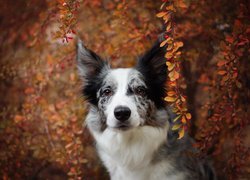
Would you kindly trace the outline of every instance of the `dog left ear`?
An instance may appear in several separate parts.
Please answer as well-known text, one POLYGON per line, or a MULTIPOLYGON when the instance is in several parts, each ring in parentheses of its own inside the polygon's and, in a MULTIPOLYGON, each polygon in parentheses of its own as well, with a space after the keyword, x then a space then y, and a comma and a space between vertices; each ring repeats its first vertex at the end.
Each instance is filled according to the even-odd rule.
POLYGON ((165 83, 167 75, 166 58, 165 60, 166 47, 160 47, 160 40, 158 40, 149 51, 145 53, 145 55, 140 58, 137 65, 137 69, 147 77, 150 77, 151 75, 152 80, 158 79, 159 83, 165 83))
POLYGON ((142 73, 145 78, 147 84, 152 91, 151 93, 154 94, 152 98, 155 100, 156 104, 160 104, 158 105, 160 106, 165 103, 162 100, 165 95, 165 84, 167 77, 167 71, 165 55, 166 51, 166 47, 160 47, 160 39, 157 40, 157 41, 149 51, 145 53, 145 55, 140 58, 137 64, 136 69, 140 72, 142 73))

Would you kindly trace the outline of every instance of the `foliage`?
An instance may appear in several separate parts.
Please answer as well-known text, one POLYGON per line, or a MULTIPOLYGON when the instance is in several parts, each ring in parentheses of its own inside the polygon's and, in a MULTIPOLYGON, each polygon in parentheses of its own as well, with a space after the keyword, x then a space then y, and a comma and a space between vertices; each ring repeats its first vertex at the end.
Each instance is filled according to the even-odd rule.
POLYGON ((173 19, 174 14, 177 10, 177 8, 186 8, 185 2, 181 1, 164 1, 162 5, 161 4, 161 9, 165 9, 156 15, 164 20, 165 28, 165 32, 164 36, 165 40, 159 46, 163 47, 167 44, 165 57, 167 60, 166 65, 167 65, 169 81, 167 84, 167 96, 165 97, 165 101, 170 102, 172 107, 172 111, 178 116, 174 120, 174 122, 181 120, 181 124, 177 123, 172 127, 172 130, 178 130, 179 139, 183 137, 184 133, 187 128, 187 121, 191 119, 191 114, 187 112, 186 99, 181 91, 180 86, 180 80, 181 76, 180 69, 181 62, 180 57, 181 53, 178 49, 183 46, 183 42, 179 41, 176 41, 174 35, 175 35, 174 28, 174 17, 173 19))
POLYGON ((32 0, 20 1, 5 1, 1 7, 0 16, 1 47, 0 55, 1 59, 0 80, 1 99, 0 122, 0 178, 5 179, 25 179, 29 178, 48 179, 60 178, 65 179, 98 179, 107 177, 107 173, 102 168, 93 147, 93 142, 86 128, 81 126, 88 107, 80 96, 81 81, 79 82, 75 65, 75 34, 84 40, 85 44, 102 56, 108 57, 114 67, 129 67, 136 63, 134 58, 146 51, 162 31, 162 19, 164 24, 164 39, 161 46, 167 44, 166 63, 168 70, 167 94, 165 99, 173 108, 178 115, 174 129, 178 129, 180 139, 186 129, 198 142, 194 145, 201 150, 200 156, 210 155, 220 179, 247 179, 249 175, 249 164, 250 160, 249 141, 249 99, 250 65, 249 60, 250 32, 249 11, 248 2, 243 0, 194 1, 188 0, 165 0, 156 2, 150 1, 129 0, 125 1, 111 0, 68 0, 46 1, 32 0))

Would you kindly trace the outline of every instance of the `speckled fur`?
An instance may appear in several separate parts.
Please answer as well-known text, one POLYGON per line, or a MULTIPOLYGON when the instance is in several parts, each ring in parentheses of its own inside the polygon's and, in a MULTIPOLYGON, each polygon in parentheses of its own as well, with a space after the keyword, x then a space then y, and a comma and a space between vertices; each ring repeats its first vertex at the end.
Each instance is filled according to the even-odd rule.
POLYGON ((109 65, 93 52, 89 50, 80 43, 78 43, 78 51, 77 55, 79 74, 85 82, 83 89, 83 93, 90 104, 90 109, 86 119, 88 127, 95 139, 97 144, 97 149, 101 159, 109 172, 110 176, 112 180, 210 180, 216 179, 214 172, 210 165, 207 161, 196 158, 196 151, 191 145, 191 140, 187 135, 182 139, 178 141, 176 132, 171 131, 172 121, 175 115, 171 111, 165 104, 163 99, 165 90, 164 87, 166 79, 166 71, 163 48, 159 48, 159 41, 155 46, 140 59, 137 66, 133 68, 128 68, 112 69, 109 65), (127 130, 119 129, 119 122, 114 115, 114 109, 119 106, 126 106, 131 110, 131 114, 129 118, 126 122, 127 130), (137 93, 139 86, 143 93, 137 93))

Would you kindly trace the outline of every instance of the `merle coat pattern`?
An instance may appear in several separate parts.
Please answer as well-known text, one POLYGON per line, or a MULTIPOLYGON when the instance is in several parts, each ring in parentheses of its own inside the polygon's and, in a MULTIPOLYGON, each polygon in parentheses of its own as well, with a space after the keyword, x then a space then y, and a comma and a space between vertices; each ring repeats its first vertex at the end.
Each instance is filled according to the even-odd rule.
POLYGON ((165 83, 167 75, 164 56, 165 53, 164 48, 160 48, 158 42, 142 57, 139 60, 136 66, 132 68, 122 68, 112 69, 108 63, 100 58, 97 54, 88 49, 79 41, 77 45, 77 56, 79 75, 84 80, 83 90, 83 94, 90 105, 89 113, 86 118, 87 125, 90 131, 96 140, 97 148, 100 157, 109 172, 110 176, 112 180, 178 180, 199 180, 197 179, 206 180, 215 179, 214 173, 209 164, 204 160, 199 160, 192 155, 196 152, 191 146, 191 142, 190 138, 186 136, 181 140, 177 140, 177 134, 171 131, 172 121, 174 116, 166 105, 163 99, 165 94, 165 83))

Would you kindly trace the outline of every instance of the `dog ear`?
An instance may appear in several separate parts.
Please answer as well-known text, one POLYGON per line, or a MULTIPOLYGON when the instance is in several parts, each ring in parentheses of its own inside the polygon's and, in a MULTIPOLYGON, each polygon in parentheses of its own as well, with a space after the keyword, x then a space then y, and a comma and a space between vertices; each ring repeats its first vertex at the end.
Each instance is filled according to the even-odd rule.
POLYGON ((78 40, 77 47, 77 59, 79 74, 81 78, 87 79, 95 77, 101 72, 104 67, 108 67, 107 63, 100 58, 97 54, 90 50, 86 48, 83 44, 81 40, 78 40))
POLYGON ((145 78, 146 82, 151 90, 155 97, 151 97, 155 100, 156 104, 160 106, 164 104, 162 100, 165 95, 165 84, 167 77, 167 71, 165 55, 166 51, 166 47, 160 47, 160 39, 157 40, 157 41, 149 51, 144 54, 139 60, 136 67, 137 70, 142 73, 145 78))

